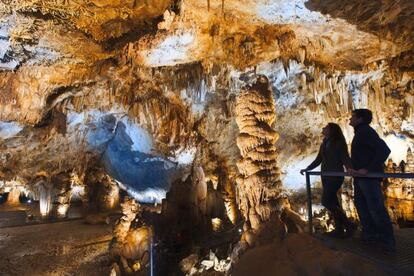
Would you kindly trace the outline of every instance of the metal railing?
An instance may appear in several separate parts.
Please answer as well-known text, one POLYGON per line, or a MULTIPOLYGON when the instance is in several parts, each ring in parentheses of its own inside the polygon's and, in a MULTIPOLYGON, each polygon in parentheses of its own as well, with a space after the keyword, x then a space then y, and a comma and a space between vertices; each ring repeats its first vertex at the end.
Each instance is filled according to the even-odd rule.
POLYGON ((342 172, 332 172, 310 171, 305 172, 306 181, 307 201, 308 217, 308 221, 309 233, 313 234, 313 226, 312 219, 313 221, 312 204, 312 197, 310 179, 310 175, 317 176, 326 176, 347 177, 370 178, 391 178, 410 179, 414 179, 414 173, 369 173, 365 175, 354 174, 342 172))

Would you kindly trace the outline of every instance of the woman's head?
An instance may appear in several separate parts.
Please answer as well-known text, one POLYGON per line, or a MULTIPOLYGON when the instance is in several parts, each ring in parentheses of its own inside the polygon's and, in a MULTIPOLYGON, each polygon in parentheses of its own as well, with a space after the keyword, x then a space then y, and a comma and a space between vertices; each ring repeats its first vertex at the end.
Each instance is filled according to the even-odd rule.
POLYGON ((345 139, 342 131, 339 125, 335 123, 329 123, 323 128, 322 133, 325 137, 325 138, 329 138, 330 140, 335 141, 345 142, 345 139))

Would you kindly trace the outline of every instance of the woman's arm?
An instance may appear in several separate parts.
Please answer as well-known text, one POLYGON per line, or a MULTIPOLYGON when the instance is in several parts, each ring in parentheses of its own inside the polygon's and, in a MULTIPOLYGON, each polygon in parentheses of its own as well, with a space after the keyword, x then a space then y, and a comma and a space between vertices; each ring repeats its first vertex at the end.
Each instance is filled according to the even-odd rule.
POLYGON ((322 145, 321 145, 317 156, 313 162, 305 169, 307 170, 311 170, 315 168, 321 164, 322 160, 322 155, 321 153, 322 149, 322 145))
POLYGON ((339 153, 340 159, 342 163, 346 168, 348 170, 352 168, 352 165, 348 150, 347 146, 345 143, 341 143, 339 150, 340 151, 339 153))

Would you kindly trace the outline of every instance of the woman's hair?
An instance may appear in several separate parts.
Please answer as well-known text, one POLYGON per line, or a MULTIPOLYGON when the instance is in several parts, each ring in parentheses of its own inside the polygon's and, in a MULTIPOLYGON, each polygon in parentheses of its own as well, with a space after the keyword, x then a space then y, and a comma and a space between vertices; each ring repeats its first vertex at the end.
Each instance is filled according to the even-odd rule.
POLYGON ((342 143, 346 145, 346 141, 342 131, 339 125, 335 123, 328 123, 329 135, 330 140, 336 143, 342 143))

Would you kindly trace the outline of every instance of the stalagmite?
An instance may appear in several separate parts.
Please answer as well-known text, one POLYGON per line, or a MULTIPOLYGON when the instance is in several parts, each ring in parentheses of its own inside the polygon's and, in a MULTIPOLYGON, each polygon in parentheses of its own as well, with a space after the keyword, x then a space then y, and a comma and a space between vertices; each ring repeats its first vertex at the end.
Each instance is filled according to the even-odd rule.
POLYGON ((414 155, 411 149, 412 148, 408 148, 407 150, 406 163, 406 172, 410 173, 414 173, 414 155))
POLYGON ((119 202, 119 188, 116 183, 109 178, 109 176, 105 176, 104 183, 102 183, 99 205, 100 203, 100 209, 103 211, 111 211, 115 209, 118 206, 119 202))
POLYGON ((237 219, 237 210, 236 193, 233 180, 228 179, 228 178, 226 174, 222 173, 219 177, 219 180, 221 184, 220 186, 224 186, 223 187, 225 193, 224 198, 224 205, 226 209, 226 212, 227 216, 232 223, 235 224, 237 219))
POLYGON ((52 187, 51 183, 44 179, 39 180, 35 185, 37 187, 37 191, 39 200, 40 213, 42 217, 48 217, 52 209, 52 187))
POLYGON ((267 78, 263 76, 259 76, 253 86, 243 89, 238 96, 236 104, 236 121, 241 133, 237 139, 237 144, 240 150, 241 158, 237 163, 237 165, 240 175, 237 180, 237 186, 239 197, 239 203, 241 211, 246 221, 241 242, 252 246, 258 243, 269 241, 280 235, 280 231, 284 231, 279 217, 282 207, 279 201, 279 196, 281 189, 276 162, 276 158, 264 161, 262 155, 266 155, 267 151, 271 156, 275 157, 276 148, 274 144, 278 138, 278 134, 273 130, 272 125, 275 120, 275 105, 271 89, 267 78), (263 112, 267 113, 271 111, 272 116, 261 116, 263 112), (250 113, 242 112, 249 107, 250 113))
POLYGON ((20 191, 19 189, 15 187, 10 190, 7 197, 7 204, 12 206, 19 205, 20 201, 19 200, 20 195, 20 191))
POLYGON ((193 180, 195 192, 195 199, 194 203, 198 212, 197 216, 201 217, 206 216, 207 206, 207 184, 205 178, 204 172, 201 167, 195 167, 193 173, 193 180))
POLYGON ((122 212, 122 216, 117 222, 114 229, 114 238, 115 242, 111 250, 118 253, 114 253, 119 255, 119 250, 121 250, 121 248, 124 243, 132 222, 135 218, 140 209, 140 205, 132 199, 126 196, 123 203, 121 203, 122 212))
POLYGON ((143 225, 142 222, 136 219, 140 209, 139 204, 135 202, 135 200, 126 197, 121 205, 122 209, 122 216, 116 223, 114 230, 114 237, 110 249, 113 256, 121 258, 119 266, 122 267, 124 272, 128 274, 143 270, 148 264, 150 260, 150 250, 153 233, 151 227, 143 225), (131 224, 135 220, 134 226, 131 224))
POLYGON ((57 209, 57 216, 61 218, 65 218, 67 215, 68 210, 70 205, 70 201, 72 196, 72 190, 71 192, 70 182, 69 185, 65 187, 61 187, 63 188, 58 192, 57 197, 58 204, 57 209))

